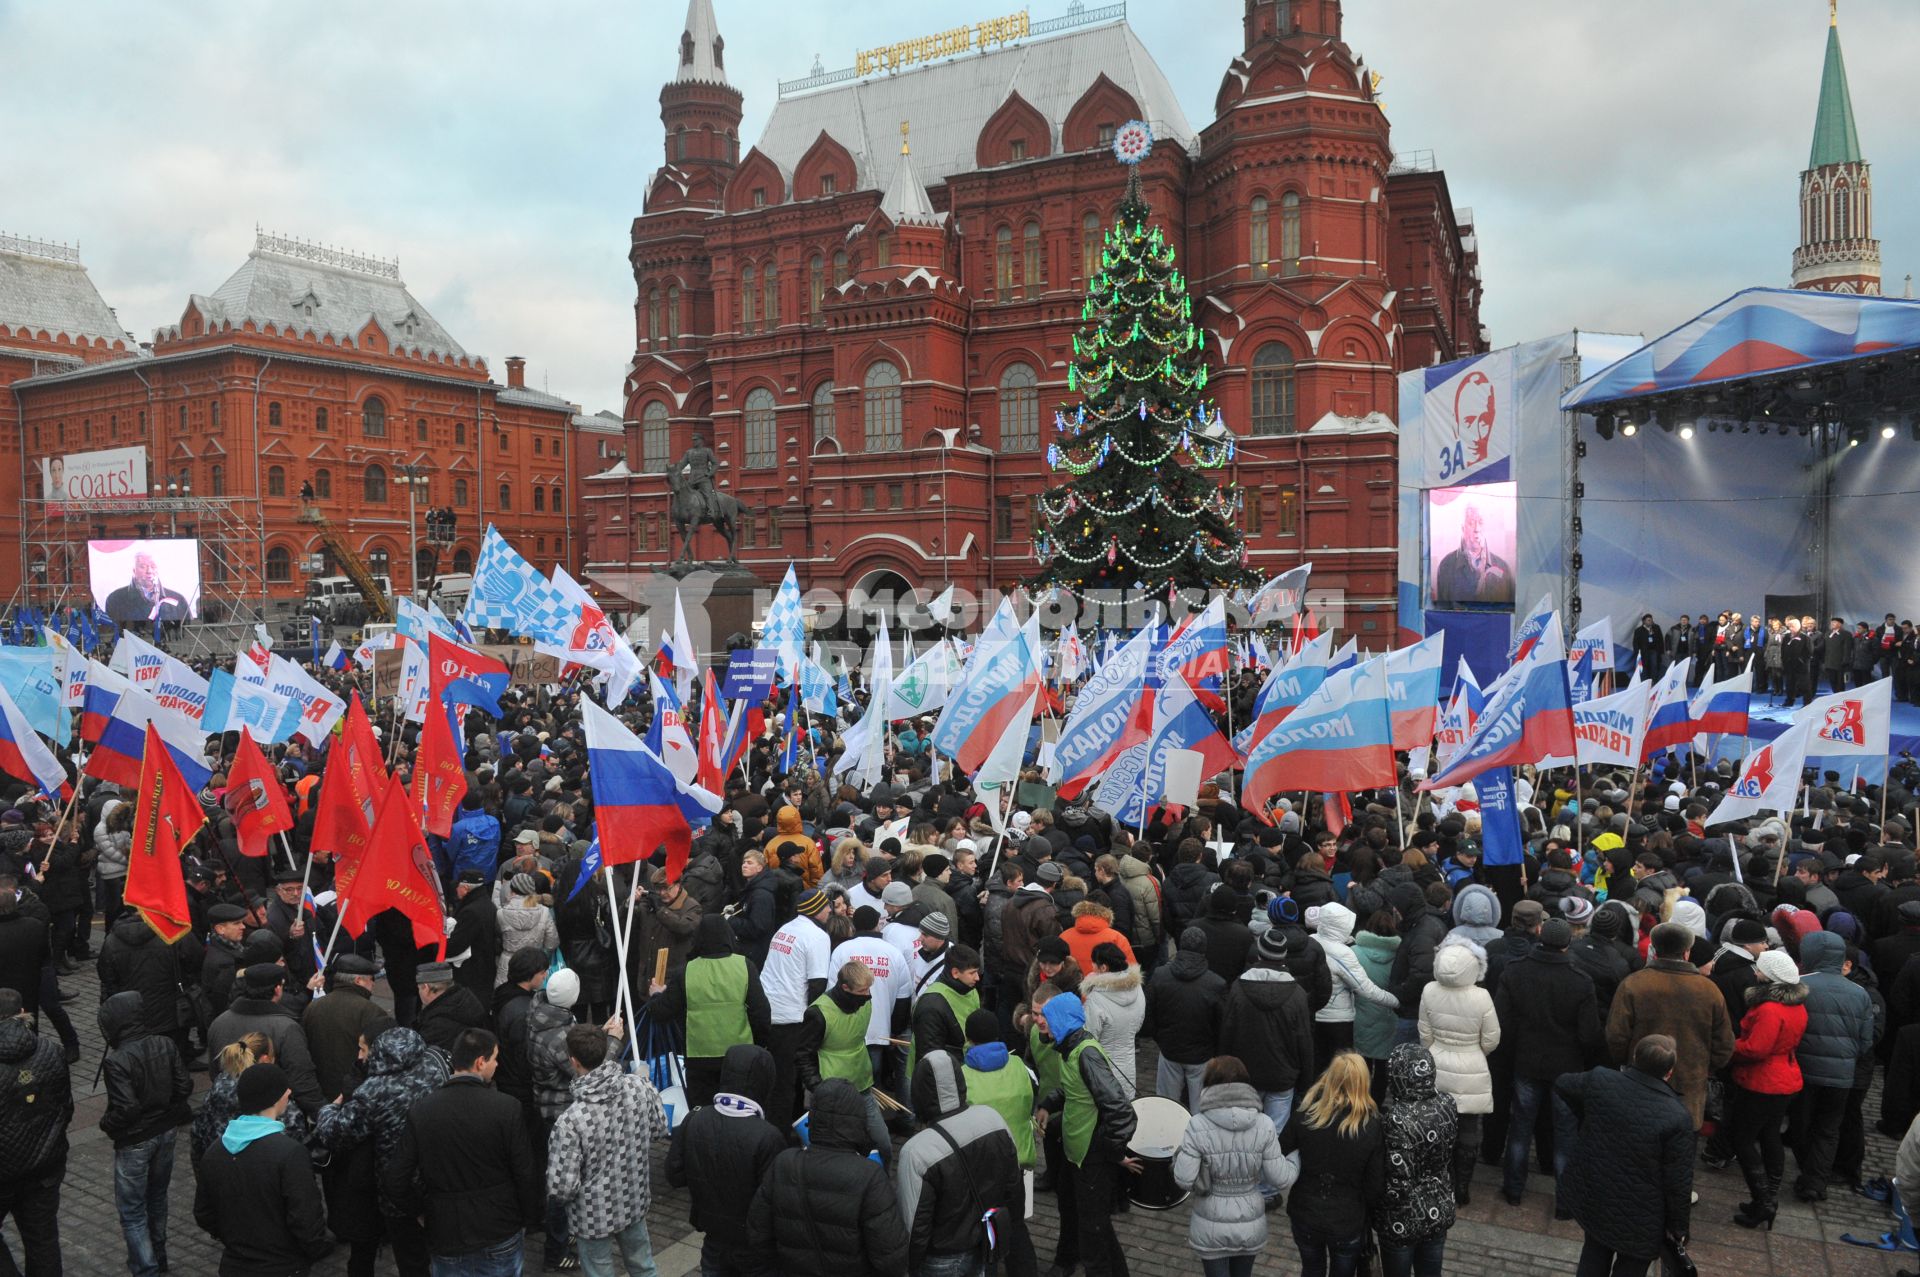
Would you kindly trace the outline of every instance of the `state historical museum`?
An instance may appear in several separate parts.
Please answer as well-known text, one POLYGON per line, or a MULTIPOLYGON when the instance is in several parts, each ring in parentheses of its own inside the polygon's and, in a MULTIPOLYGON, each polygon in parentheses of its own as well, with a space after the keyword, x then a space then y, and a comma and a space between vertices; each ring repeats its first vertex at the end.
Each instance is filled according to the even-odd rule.
MULTIPOLYGON (((1488 349, 1473 228, 1428 155, 1395 156, 1374 78, 1342 38, 1340 0, 1245 0, 1244 51, 1224 70, 1211 123, 1197 131, 1120 5, 994 18, 859 53, 857 66, 784 84, 761 138, 741 145, 742 91, 730 83, 713 0, 691 0, 673 74, 661 93, 666 152, 632 228, 637 348, 625 383, 626 461, 581 482, 588 572, 664 566, 672 555, 666 468, 701 434, 719 461, 715 485, 744 504, 739 559, 770 584, 794 561, 804 585, 872 593, 952 582, 975 592, 1010 588, 1033 571, 1033 501, 1053 480, 1045 459, 1055 407, 1076 401, 1066 385, 1072 334, 1126 175, 1108 148, 1118 125, 1144 119, 1158 141, 1141 174, 1145 193, 1187 276, 1210 347, 1211 392, 1241 443, 1233 476, 1247 493, 1243 519, 1255 570, 1269 576, 1310 558, 1327 618, 1366 639, 1390 635, 1395 573, 1396 374, 1488 349)), ((695 555, 723 557, 719 535, 700 530, 695 555)))

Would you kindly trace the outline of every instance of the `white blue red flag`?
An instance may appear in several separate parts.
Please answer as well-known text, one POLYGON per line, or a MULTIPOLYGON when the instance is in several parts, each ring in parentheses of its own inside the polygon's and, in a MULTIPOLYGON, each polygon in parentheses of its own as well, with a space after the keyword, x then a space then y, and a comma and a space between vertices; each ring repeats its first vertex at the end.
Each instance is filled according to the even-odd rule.
POLYGON ((87 665, 87 680, 80 713, 80 738, 89 744, 97 742, 120 696, 130 687, 130 683, 123 675, 96 661, 88 660, 87 665))
POLYGON ((28 724, 24 715, 4 688, 0 686, 0 769, 17 778, 35 786, 40 793, 59 801, 66 798, 69 792, 67 773, 55 754, 28 724))
POLYGON ((149 722, 153 726, 191 791, 197 793, 208 785, 212 773, 204 758, 205 735, 200 726, 176 711, 163 708, 153 698, 131 686, 118 699, 85 766, 86 774, 127 787, 138 786, 149 722))
POLYGON ((1746 736, 1749 732, 1749 715, 1753 676, 1751 658, 1743 670, 1725 680, 1710 680, 1699 690, 1691 701, 1690 712, 1694 722, 1694 736, 1721 735, 1746 736))
POLYGON ((695 785, 680 781, 662 760, 608 712, 584 697, 581 704, 595 804, 596 824, 606 864, 619 865, 649 858, 657 848, 666 847, 668 880, 677 880, 685 866, 694 830, 706 827, 721 805, 721 798, 695 785))
POLYGON ((1357 643, 1357 637, 1351 637, 1334 652, 1329 660, 1327 670, 1328 674, 1338 673, 1356 666, 1359 662, 1357 643))
POLYGON ((322 658, 323 665, 338 672, 344 672, 352 667, 352 657, 335 641, 331 641, 322 658))
POLYGON ((1440 631, 1408 647, 1386 653, 1385 671, 1393 725, 1393 745, 1398 750, 1424 749, 1432 743, 1439 700, 1445 635, 1440 631))
POLYGON ((1557 617, 1552 617, 1526 656, 1490 696, 1465 744, 1443 768, 1421 786, 1424 791, 1460 785, 1494 767, 1509 767, 1576 752, 1564 646, 1557 617))
POLYGON ((1135 724, 1135 710, 1145 692, 1152 654, 1152 631, 1143 628, 1103 662, 1081 691, 1055 745, 1054 760, 1058 795, 1070 799, 1078 796, 1121 752, 1145 738, 1146 732, 1135 724))
POLYGON ((1687 685, 1693 658, 1687 657, 1671 665, 1654 685, 1648 726, 1642 746, 1642 760, 1673 748, 1689 746, 1695 734, 1687 685))
POLYGON ((1214 689, 1220 676, 1227 672, 1230 660, 1224 596, 1216 595, 1202 612, 1187 617, 1169 639, 1160 656, 1159 682, 1169 681, 1176 675, 1185 679, 1201 701, 1217 711, 1225 706, 1214 689))
POLYGON ((1557 623, 1557 613, 1550 594, 1543 596, 1514 632, 1508 655, 1509 662, 1518 662, 1526 657, 1541 638, 1550 623, 1557 623))
POLYGON ((1285 792, 1305 790, 1342 793, 1398 783, 1391 739, 1391 717, 1382 661, 1375 660, 1327 675, 1321 685, 1254 745, 1246 766, 1244 792, 1246 809, 1266 820, 1269 804, 1285 792))
POLYGON ((653 702, 653 712, 646 740, 647 747, 665 763, 676 778, 683 783, 693 783, 699 771, 698 752, 685 724, 681 703, 674 691, 649 669, 648 680, 653 702))
POLYGON ((1253 720, 1238 732, 1233 739, 1234 748, 1243 760, 1248 756, 1256 741, 1267 734, 1326 680, 1331 654, 1331 633, 1323 633, 1307 641, 1294 656, 1270 674, 1256 698, 1253 720))
POLYGON ((1635 767, 1642 761, 1642 746, 1651 713, 1653 686, 1641 680, 1609 696, 1593 698, 1574 706, 1574 723, 1578 757, 1551 757, 1540 761, 1542 767, 1613 765, 1635 767))
POLYGON ((1445 710, 1437 715, 1434 746, 1437 764, 1442 767, 1456 755, 1468 738, 1476 721, 1486 702, 1486 695, 1479 686, 1466 660, 1463 656, 1458 663, 1454 690, 1445 710))
POLYGON ((1024 632, 1016 628, 1010 641, 997 642, 991 651, 984 642, 978 646, 962 686, 949 698, 932 733, 933 748, 956 761, 964 775, 976 775, 1021 708, 1032 703, 1040 678, 1024 632))
POLYGON ((1579 630, 1569 649, 1570 689, 1575 706, 1595 695, 1595 685, 1599 675, 1614 668, 1611 618, 1603 617, 1579 630))

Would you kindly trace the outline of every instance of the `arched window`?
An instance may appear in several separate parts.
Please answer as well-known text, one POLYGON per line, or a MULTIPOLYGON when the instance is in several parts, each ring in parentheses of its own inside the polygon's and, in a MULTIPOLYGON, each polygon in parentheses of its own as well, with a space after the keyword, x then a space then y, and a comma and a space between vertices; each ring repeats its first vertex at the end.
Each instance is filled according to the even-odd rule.
POLYGON ((225 495, 224 478, 224 467, 220 464, 216 463, 210 466, 210 496, 220 497, 225 495))
POLYGON ((1269 251, 1269 202, 1264 196, 1254 198, 1250 206, 1250 259, 1255 277, 1263 277, 1268 273, 1269 251))
POLYGON ((1010 298, 1014 295, 1014 255, 1012 229, 1003 225, 995 233, 995 283, 996 295, 1003 300, 1010 298))
POLYGON ((329 469, 321 468, 314 472, 312 482, 316 499, 328 499, 332 497, 331 486, 331 473, 329 469))
POLYGON ((1091 281, 1099 271, 1103 241, 1102 225, 1098 214, 1089 211, 1082 218, 1082 276, 1085 281, 1091 281))
POLYGON ((463 478, 455 478, 452 486, 453 494, 453 506, 463 508, 469 505, 469 492, 467 480, 463 478))
POLYGON ((661 320, 661 295, 658 287, 649 291, 647 301, 646 333, 649 344, 658 344, 662 331, 661 320))
POLYGON ((891 452, 900 450, 902 442, 902 406, 901 373, 891 362, 881 361, 874 364, 866 373, 864 395, 864 429, 866 450, 870 452, 891 452))
POLYGON ((270 402, 268 409, 268 425, 274 427, 282 426, 282 406, 278 401, 270 402))
POLYGON ((642 468, 645 473, 665 473, 669 463, 670 435, 668 410, 664 402, 654 401, 646 405, 641 414, 642 444, 642 468))
POLYGON ((1042 253, 1041 229, 1038 223, 1029 221, 1023 229, 1023 280, 1030 294, 1037 291, 1046 284, 1042 253))
POLYGON ((1037 378, 1033 369, 1025 363, 1014 363, 1004 373, 999 384, 999 413, 1001 452, 1006 453, 1037 451, 1039 446, 1039 423, 1037 378))
POLYGON ((363 435, 368 438, 384 438, 386 434, 386 410, 383 400, 377 397, 372 397, 367 400, 363 410, 363 435))
POLYGON ((758 303, 755 269, 750 265, 743 268, 741 275, 741 326, 743 332, 750 333, 755 331, 758 303))
POLYGON ((1289 435, 1295 433, 1295 400, 1294 357, 1286 346, 1277 341, 1261 346, 1255 355, 1252 366, 1252 434, 1259 436, 1289 435))
POLYGON ((284 467, 276 464, 267 468, 267 495, 277 497, 284 497, 286 493, 286 473, 284 467))
POLYGON ((467 574, 471 573, 473 562, 472 553, 463 547, 455 550, 453 557, 453 569, 456 574, 467 574))
POLYGON ((555 513, 563 513, 565 506, 562 487, 555 486, 550 489, 550 510, 555 513))
POLYGON ((665 335, 669 346, 676 344, 679 334, 681 292, 678 284, 673 284, 668 287, 665 305, 665 335))
POLYGON ((329 429, 329 413, 327 408, 321 407, 315 409, 314 422, 314 429, 316 433, 327 433, 329 429))
POLYGON ((810 318, 817 320, 821 312, 825 288, 825 259, 819 254, 813 254, 809 264, 809 284, 808 289, 810 318))
POLYGON ((390 572, 390 551, 384 546, 375 546, 366 554, 369 571, 376 577, 387 576, 390 572))
POLYGON ((745 467, 750 468, 771 468, 777 461, 775 403, 772 392, 761 386, 752 391, 747 397, 744 410, 745 432, 745 467))
POLYGON ((1842 180, 1835 184, 1833 195, 1833 233, 1832 238, 1836 240, 1845 240, 1851 237, 1852 213, 1851 189, 1847 182, 1842 180))
POLYGON ((836 287, 847 283, 849 278, 849 259, 847 253, 843 250, 836 252, 833 256, 833 281, 836 287))
POLYGON ((532 511, 544 513, 546 509, 545 494, 545 489, 536 484, 532 488, 532 511))
POLYGON ((387 474, 384 468, 378 464, 370 464, 366 469, 364 475, 364 500, 369 503, 385 503, 387 499, 387 474))
POLYGON ((1299 195, 1294 192, 1289 192, 1283 196, 1281 204, 1280 256, 1284 275, 1299 273, 1302 238, 1301 203, 1299 195))
POLYGON ((686 130, 684 126, 680 126, 675 129, 674 140, 674 157, 676 161, 684 161, 686 157, 686 130))
POLYGON ((286 547, 277 545, 269 548, 265 561, 265 572, 267 581, 275 583, 286 583, 292 580, 292 556, 286 547))
POLYGON ((763 289, 763 311, 765 326, 769 332, 777 328, 780 322, 780 306, 777 265, 770 262, 765 270, 763 289))
POLYGON ((876 265, 883 268, 891 266, 891 233, 883 232, 876 237, 876 265))
POLYGON ((502 511, 512 511, 512 490, 510 484, 502 482, 499 486, 497 496, 497 508, 502 511))
POLYGON ((835 409, 833 387, 830 381, 818 387, 811 398, 812 443, 817 447, 823 440, 836 437, 835 409))
POLYGON ((437 550, 429 547, 420 549, 417 553, 414 570, 414 581, 416 585, 433 577, 437 566, 438 558, 437 550))

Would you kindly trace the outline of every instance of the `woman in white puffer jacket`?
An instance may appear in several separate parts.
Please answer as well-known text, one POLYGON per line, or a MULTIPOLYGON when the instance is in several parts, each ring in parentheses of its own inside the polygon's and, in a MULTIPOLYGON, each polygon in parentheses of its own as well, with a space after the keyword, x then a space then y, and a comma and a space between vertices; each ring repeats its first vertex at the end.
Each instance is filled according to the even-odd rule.
POLYGON ((1475 983, 1485 975, 1485 954, 1473 943, 1450 939, 1439 946, 1434 959, 1434 978, 1422 995, 1418 1019, 1419 1038, 1435 1058, 1438 1091, 1454 1096, 1459 1114, 1487 1113, 1493 1110, 1492 1084, 1487 1058, 1500 1042, 1500 1027, 1491 995, 1475 983))
POLYGON ((1324 951, 1332 979, 1332 992, 1328 1002, 1314 1016, 1315 1059, 1321 1070, 1339 1051, 1353 1049, 1357 996, 1392 1010, 1399 1006, 1396 997, 1373 982, 1351 948, 1357 920, 1355 914, 1343 904, 1329 902, 1312 911, 1316 927, 1312 940, 1324 951))

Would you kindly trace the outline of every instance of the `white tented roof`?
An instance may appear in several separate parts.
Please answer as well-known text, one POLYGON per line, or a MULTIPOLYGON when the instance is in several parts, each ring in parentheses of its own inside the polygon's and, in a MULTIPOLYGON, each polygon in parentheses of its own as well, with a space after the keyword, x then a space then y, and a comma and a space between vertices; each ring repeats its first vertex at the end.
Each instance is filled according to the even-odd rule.
POLYGON ((1072 108, 1101 74, 1134 97, 1158 140, 1189 148, 1195 135, 1169 82, 1129 25, 1122 21, 1035 39, 1025 43, 782 99, 776 106, 757 145, 789 175, 823 130, 853 153, 859 189, 882 189, 891 181, 898 158, 901 122, 910 123, 913 161, 921 179, 934 184, 976 168, 975 153, 981 128, 1014 91, 1049 121, 1053 154, 1061 149, 1061 129, 1072 108))
POLYGON ((126 342, 130 348, 133 343, 97 290, 74 248, 0 235, 0 324, 56 336, 126 342))

